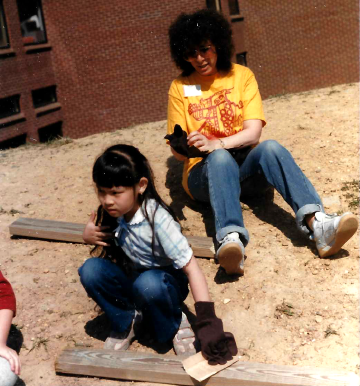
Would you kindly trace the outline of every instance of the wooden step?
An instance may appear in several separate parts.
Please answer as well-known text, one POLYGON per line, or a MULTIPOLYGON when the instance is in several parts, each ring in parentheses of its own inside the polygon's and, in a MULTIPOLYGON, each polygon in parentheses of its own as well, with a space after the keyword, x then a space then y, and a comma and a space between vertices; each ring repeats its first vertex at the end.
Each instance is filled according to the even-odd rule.
MULTIPOLYGON (((32 238, 78 243, 84 243, 82 236, 85 224, 73 223, 58 221, 27 218, 20 217, 9 226, 10 235, 32 238)), ((198 257, 214 258, 215 251, 212 239, 210 237, 192 236, 186 236, 194 252, 194 255, 198 257)))
MULTIPOLYGON (((174 385, 200 385, 197 381, 189 376, 183 368, 181 358, 174 355, 163 355, 130 351, 122 351, 91 349, 80 348, 80 349, 65 349, 56 360, 55 369, 57 373, 109 378, 154 383, 164 383, 174 385)), ((203 381, 201 385, 216 386, 279 386, 285 385, 292 386, 354 386, 359 384, 359 378, 354 374, 342 373, 332 369, 321 369, 306 367, 285 366, 238 361, 229 367, 216 374, 207 380, 203 381)))

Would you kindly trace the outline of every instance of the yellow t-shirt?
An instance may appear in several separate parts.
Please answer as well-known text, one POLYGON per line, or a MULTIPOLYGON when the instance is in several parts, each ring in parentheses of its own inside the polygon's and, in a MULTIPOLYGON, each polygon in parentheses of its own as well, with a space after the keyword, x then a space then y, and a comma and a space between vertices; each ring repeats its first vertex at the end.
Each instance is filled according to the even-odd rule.
MULTIPOLYGON (((167 133, 172 134, 177 123, 189 134, 196 130, 209 138, 214 137, 220 138, 230 136, 242 130, 244 120, 259 119, 263 121, 263 127, 266 123, 263 112, 261 97, 255 77, 251 70, 246 67, 236 64, 232 64, 232 68, 226 75, 216 74, 212 76, 202 76, 195 71, 188 77, 179 77, 172 82, 169 92, 167 133)), ((191 196, 187 183, 189 172, 203 158, 192 158, 184 160, 183 178, 182 183, 186 192, 191 196)))

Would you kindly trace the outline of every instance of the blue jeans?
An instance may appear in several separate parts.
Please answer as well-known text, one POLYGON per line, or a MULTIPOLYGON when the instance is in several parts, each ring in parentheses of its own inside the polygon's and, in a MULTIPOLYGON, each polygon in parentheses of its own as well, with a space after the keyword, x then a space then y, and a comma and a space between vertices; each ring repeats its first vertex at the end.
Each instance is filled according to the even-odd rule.
POLYGON ((239 166, 227 150, 223 149, 215 150, 191 169, 188 179, 189 190, 194 199, 205 202, 210 202, 214 214, 217 242, 231 232, 238 232, 245 247, 249 240, 249 234, 244 225, 241 206, 239 200, 241 192, 241 182, 252 175, 263 174, 268 182, 276 189, 291 207, 296 215, 296 221, 299 229, 308 235, 310 232, 305 223, 304 219, 306 215, 318 211, 323 211, 321 200, 313 186, 297 165, 288 150, 272 139, 261 143, 249 152, 244 162, 239 166))
POLYGON ((79 269, 80 280, 87 293, 100 307, 104 311, 111 323, 112 330, 119 332, 125 331, 131 324, 135 314, 135 309, 143 313, 143 321, 147 326, 148 330, 152 330, 158 342, 165 342, 173 338, 177 331, 181 322, 182 312, 182 305, 188 294, 188 281, 186 276, 181 270, 177 270, 172 267, 164 267, 160 269, 152 269, 134 273, 131 277, 126 276, 116 264, 104 259, 95 257, 87 260, 79 269))

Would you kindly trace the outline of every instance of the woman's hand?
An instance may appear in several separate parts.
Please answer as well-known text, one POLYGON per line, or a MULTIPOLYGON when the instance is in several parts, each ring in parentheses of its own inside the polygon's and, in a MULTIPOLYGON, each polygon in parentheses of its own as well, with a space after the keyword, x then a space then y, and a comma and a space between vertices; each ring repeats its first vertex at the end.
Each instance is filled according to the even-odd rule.
POLYGON ((204 135, 197 131, 194 131, 189 134, 187 138, 187 142, 190 147, 194 146, 200 150, 201 151, 207 153, 207 152, 211 152, 217 149, 221 148, 220 141, 217 139, 209 139, 204 135))
POLYGON ((227 149, 240 148, 255 145, 258 143, 261 135, 263 122, 257 119, 253 119, 251 120, 245 120, 243 124, 243 130, 240 131, 230 136, 222 138, 223 146, 221 144, 219 139, 215 137, 211 139, 208 138, 199 132, 195 131, 189 134, 187 138, 187 142, 189 146, 194 146, 203 152, 211 152, 214 150, 223 148, 227 149))
POLYGON ((96 226, 95 223, 95 218, 96 216, 94 211, 93 211, 90 216, 88 223, 86 225, 82 236, 84 241, 89 244, 104 246, 109 246, 111 245, 107 243, 104 241, 113 238, 113 234, 109 232, 103 232, 110 229, 110 227, 108 226, 96 226))
POLYGON ((0 357, 6 358, 5 359, 9 362, 11 369, 16 375, 20 374, 21 367, 20 360, 17 354, 14 350, 10 348, 5 345, 0 345, 0 357))

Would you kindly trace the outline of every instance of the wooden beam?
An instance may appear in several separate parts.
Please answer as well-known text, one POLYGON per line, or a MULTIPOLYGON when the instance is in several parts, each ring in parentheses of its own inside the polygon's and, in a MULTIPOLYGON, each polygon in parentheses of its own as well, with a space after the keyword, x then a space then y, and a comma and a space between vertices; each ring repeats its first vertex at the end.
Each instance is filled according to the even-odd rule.
MULTIPOLYGON (((9 231, 12 236, 18 236, 51 240, 79 243, 84 243, 82 236, 85 224, 73 223, 59 221, 25 218, 20 217, 9 226, 9 231)), ((212 239, 210 237, 186 236, 192 248, 195 256, 199 257, 214 258, 215 251, 212 239)))
POLYGON ((156 383, 164 383, 174 385, 197 385, 218 386, 328 386, 358 386, 359 378, 354 374, 346 374, 330 369, 320 369, 305 367, 282 366, 239 361, 200 384, 188 375, 183 368, 180 357, 173 355, 163 355, 130 351, 99 350, 82 348, 64 350, 56 360, 55 369, 57 373, 80 375, 156 383))
POLYGON ((198 257, 213 258, 215 257, 215 250, 212 238, 208 237, 194 236, 186 236, 187 239, 192 249, 193 249, 194 255, 198 257))
POLYGON ((10 235, 34 238, 80 243, 84 243, 82 236, 85 224, 71 223, 59 221, 25 218, 20 217, 9 226, 10 235))

